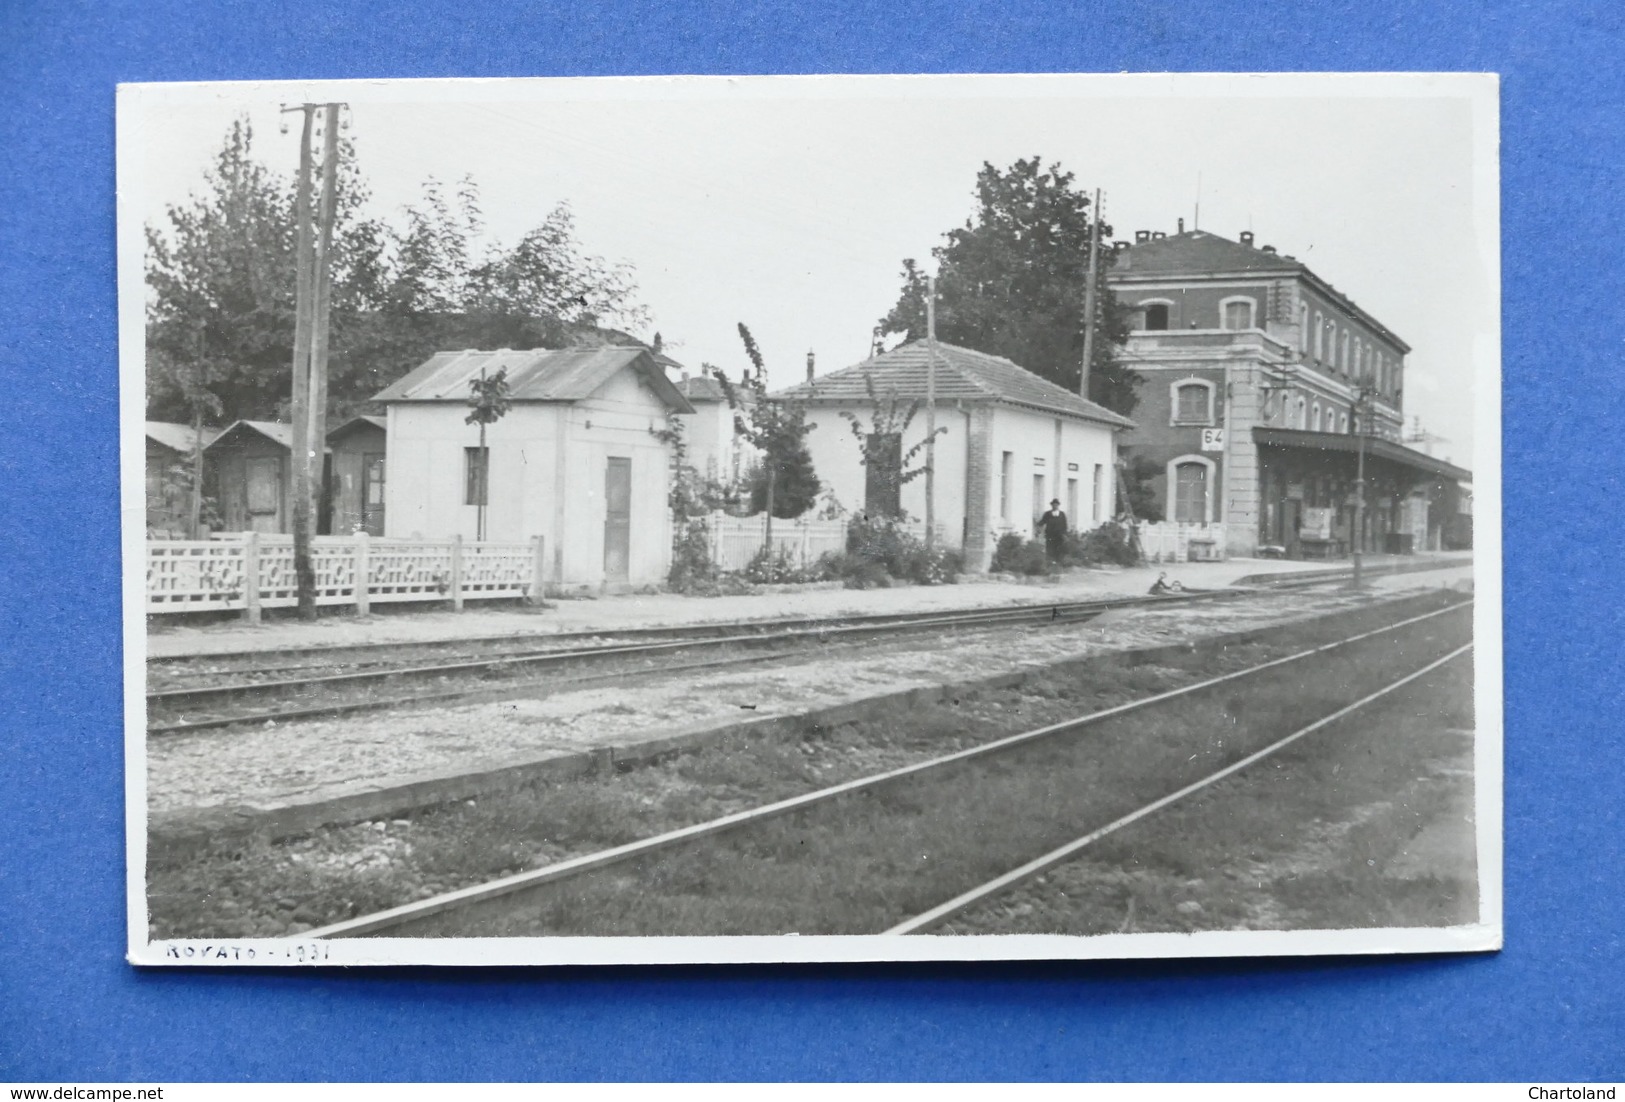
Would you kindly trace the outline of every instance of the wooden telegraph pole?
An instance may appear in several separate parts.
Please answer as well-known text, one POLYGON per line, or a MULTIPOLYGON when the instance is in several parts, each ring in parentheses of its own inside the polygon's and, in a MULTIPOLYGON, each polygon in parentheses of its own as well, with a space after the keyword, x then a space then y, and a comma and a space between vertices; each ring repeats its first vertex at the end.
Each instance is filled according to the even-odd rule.
POLYGON ((307 620, 316 618, 315 573, 311 550, 317 522, 317 504, 321 493, 327 398, 327 365, 331 292, 331 251, 336 202, 339 103, 305 104, 293 109, 303 114, 296 206, 297 219, 295 332, 292 362, 291 457, 293 464, 292 528, 299 617, 307 620), (311 205, 313 161, 311 145, 317 107, 324 108, 321 194, 314 228, 311 205))
POLYGON ((934 546, 935 528, 935 485, 934 454, 936 430, 935 383, 936 344, 935 326, 936 281, 935 276, 927 276, 927 350, 928 358, 926 380, 926 429, 927 433, 925 479, 926 504, 925 509, 925 543, 928 550, 934 546))
POLYGON ((1098 242, 1100 223, 1100 189, 1095 189, 1089 236, 1089 262, 1086 286, 1084 341, 1080 380, 1080 396, 1087 400, 1089 395, 1089 387, 1096 323, 1097 294, 1098 242))

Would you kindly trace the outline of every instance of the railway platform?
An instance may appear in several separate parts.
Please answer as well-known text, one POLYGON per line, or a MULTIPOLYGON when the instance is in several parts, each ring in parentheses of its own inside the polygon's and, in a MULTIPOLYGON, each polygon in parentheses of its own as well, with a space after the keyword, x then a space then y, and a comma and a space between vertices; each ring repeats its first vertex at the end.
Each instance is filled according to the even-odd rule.
MULTIPOLYGON (((1143 594, 1161 574, 1192 589, 1231 587, 1246 578, 1351 569, 1348 564, 1239 558, 1221 562, 1078 569, 1048 580, 975 579, 946 586, 901 586, 887 589, 781 588, 754 594, 702 598, 663 593, 551 600, 545 610, 508 605, 489 608, 470 607, 461 612, 437 610, 393 611, 367 617, 328 614, 313 623, 281 618, 254 625, 234 621, 202 625, 165 623, 162 617, 149 618, 147 657, 164 658, 316 646, 351 646, 384 643, 431 642, 498 636, 603 631, 634 627, 665 627, 797 617, 816 618, 974 608, 1143 594)), ((1366 567, 1375 575, 1385 570, 1470 567, 1472 552, 1447 552, 1406 556, 1367 556, 1366 567)))

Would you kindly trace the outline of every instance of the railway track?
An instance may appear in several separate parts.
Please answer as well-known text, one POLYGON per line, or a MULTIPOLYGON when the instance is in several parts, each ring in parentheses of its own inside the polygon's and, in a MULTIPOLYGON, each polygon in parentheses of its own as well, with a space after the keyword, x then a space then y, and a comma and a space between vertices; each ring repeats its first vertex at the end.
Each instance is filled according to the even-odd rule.
POLYGON ((459 651, 425 655, 421 644, 348 649, 348 662, 332 654, 327 665, 286 662, 292 652, 273 652, 273 664, 233 670, 231 680, 170 684, 147 693, 149 736, 252 723, 263 723, 460 699, 495 692, 542 672, 558 673, 548 684, 563 687, 625 677, 783 660, 809 645, 829 645, 909 632, 1083 623, 1112 609, 1178 605, 1237 596, 1247 591, 1216 590, 1011 607, 827 619, 701 625, 691 629, 650 629, 643 635, 550 637, 551 646, 536 647, 534 638, 501 637, 463 642, 459 651), (725 656, 706 661, 672 662, 678 655, 718 651, 725 656), (389 655, 405 650, 413 659, 391 662, 389 655), (427 690, 408 691, 409 686, 427 684, 427 690), (340 672, 312 672, 346 665, 340 672))
MULTIPOLYGON (((911 933, 927 930, 974 903, 1068 859, 1095 841, 1258 762, 1470 651, 1470 598, 1158 694, 915 763, 420 901, 297 934, 301 938, 626 933, 911 933), (724 895, 736 878, 744 900, 759 903, 756 918, 771 912, 772 885, 750 877, 758 865, 818 901, 847 894, 860 928, 675 929, 651 915, 686 915, 693 899, 724 895), (976 807, 1035 778, 1061 797, 1059 820, 1075 814, 1094 820, 1059 846, 1048 836, 1067 827, 1023 803, 1018 817, 1006 805, 990 823, 969 822, 976 807), (950 851, 928 854, 934 876, 922 879, 910 846, 943 836, 946 829, 1011 833, 975 861, 950 851), (1215 701, 1236 741, 1227 752, 1199 749, 1184 762, 1182 742, 1213 723, 1215 701), (1278 694, 1283 685, 1310 698, 1248 720, 1249 696, 1278 694), (627 928, 605 917, 635 902, 646 911, 627 928), (866 854, 858 877, 842 845, 897 850, 866 854), (805 845, 821 831, 833 840, 827 850, 805 845), (1350 673, 1342 680, 1324 675, 1326 661, 1350 673), (1088 783, 1092 799, 1081 800, 1071 785, 1088 783), (912 906, 932 892, 940 892, 930 906, 912 906), (981 866, 1002 860, 995 876, 981 866), (1141 724, 1137 734, 1114 725, 1141 724)), ((820 923, 793 905, 787 913, 820 923)))

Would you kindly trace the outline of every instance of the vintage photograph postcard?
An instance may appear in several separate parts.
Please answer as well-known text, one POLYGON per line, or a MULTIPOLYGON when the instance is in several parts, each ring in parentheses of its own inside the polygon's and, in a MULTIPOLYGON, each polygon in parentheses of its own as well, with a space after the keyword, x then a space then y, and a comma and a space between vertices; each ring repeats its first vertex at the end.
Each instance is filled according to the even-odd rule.
POLYGON ((125 85, 117 93, 130 961, 148 965, 469 964, 1014 959, 1474 951, 1502 944, 1498 83, 1482 74, 669 77, 125 85))

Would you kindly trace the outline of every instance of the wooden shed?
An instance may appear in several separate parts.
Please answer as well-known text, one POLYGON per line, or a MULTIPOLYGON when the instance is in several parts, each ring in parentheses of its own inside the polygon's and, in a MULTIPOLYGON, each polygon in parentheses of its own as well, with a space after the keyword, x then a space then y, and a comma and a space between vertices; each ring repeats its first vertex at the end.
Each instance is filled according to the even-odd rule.
MULTIPOLYGON (((224 430, 205 450, 213 493, 217 500, 223 530, 283 534, 291 533, 292 470, 291 455, 291 426, 280 422, 239 420, 224 430)), ((326 508, 319 508, 317 518, 326 518, 326 508)), ((326 531, 319 520, 318 533, 326 531)))
POLYGON ((385 530, 386 422, 384 417, 360 415, 329 432, 327 439, 329 450, 327 490, 329 506, 327 530, 336 535, 349 535, 364 531, 373 536, 382 536, 385 530))
MULTIPOLYGON (((146 421, 145 426, 145 487, 147 536, 155 538, 188 538, 191 534, 191 524, 193 468, 198 435, 191 425, 168 422, 146 421)), ((201 442, 205 447, 220 430, 206 426, 201 430, 201 442)))

